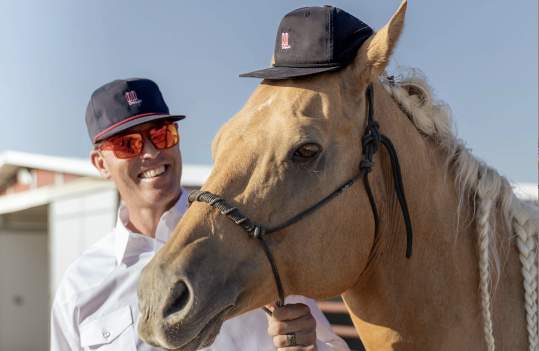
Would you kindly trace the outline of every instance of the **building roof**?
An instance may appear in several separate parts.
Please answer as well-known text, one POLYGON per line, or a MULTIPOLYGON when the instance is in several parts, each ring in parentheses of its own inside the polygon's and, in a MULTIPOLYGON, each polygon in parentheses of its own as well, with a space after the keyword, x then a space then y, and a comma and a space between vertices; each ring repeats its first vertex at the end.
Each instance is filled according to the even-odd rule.
POLYGON ((0 185, 3 184, 15 175, 19 168, 26 168, 41 169, 61 173, 65 173, 83 176, 99 177, 97 170, 87 160, 36 154, 14 151, 5 151, 0 153, 0 185))
POLYGON ((72 197, 90 193, 94 193, 106 190, 114 190, 115 187, 112 181, 104 181, 97 178, 80 178, 59 186, 45 186, 40 188, 22 192, 0 196, 0 215, 19 211, 40 206, 46 205, 57 199, 65 197, 72 197))

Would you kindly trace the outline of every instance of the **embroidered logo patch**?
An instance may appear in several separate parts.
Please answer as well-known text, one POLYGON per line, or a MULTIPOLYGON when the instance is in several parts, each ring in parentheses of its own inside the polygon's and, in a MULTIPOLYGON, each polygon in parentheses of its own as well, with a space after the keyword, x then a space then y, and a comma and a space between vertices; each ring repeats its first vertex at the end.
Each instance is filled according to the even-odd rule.
POLYGON ((289 33, 287 32, 282 32, 281 35, 281 47, 283 50, 290 49, 291 47, 289 44, 289 33))
POLYGON ((129 91, 124 94, 125 97, 129 106, 137 105, 138 104, 142 103, 142 100, 138 98, 136 93, 133 89, 132 91, 129 91))

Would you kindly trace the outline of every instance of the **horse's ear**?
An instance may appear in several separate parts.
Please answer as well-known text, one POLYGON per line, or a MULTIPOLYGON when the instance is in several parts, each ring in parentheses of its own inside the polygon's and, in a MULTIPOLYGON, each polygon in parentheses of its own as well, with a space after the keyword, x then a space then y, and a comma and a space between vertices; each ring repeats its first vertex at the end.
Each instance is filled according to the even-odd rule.
POLYGON ((404 25, 405 14, 407 6, 407 0, 403 0, 400 6, 391 18, 388 23, 366 41, 359 50, 354 62, 354 69, 361 77, 370 80, 370 78, 379 76, 384 70, 388 64, 393 51, 396 46, 404 25))

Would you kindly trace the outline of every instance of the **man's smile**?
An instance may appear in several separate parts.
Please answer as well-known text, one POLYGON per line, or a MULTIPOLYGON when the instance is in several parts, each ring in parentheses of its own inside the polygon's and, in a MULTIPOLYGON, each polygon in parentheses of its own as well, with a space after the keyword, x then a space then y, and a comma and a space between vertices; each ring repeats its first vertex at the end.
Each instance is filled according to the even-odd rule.
POLYGON ((147 169, 138 174, 138 178, 143 179, 152 179, 160 176, 164 174, 169 170, 170 166, 170 165, 166 164, 147 169))

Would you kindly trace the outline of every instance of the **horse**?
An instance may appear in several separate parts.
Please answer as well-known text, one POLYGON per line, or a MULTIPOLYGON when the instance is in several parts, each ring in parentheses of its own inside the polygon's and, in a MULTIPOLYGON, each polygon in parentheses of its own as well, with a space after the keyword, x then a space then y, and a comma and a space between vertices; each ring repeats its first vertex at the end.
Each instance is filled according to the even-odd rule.
POLYGON ((405 0, 386 25, 362 44, 353 61, 343 69, 302 78, 261 82, 241 110, 220 129, 212 144, 213 170, 168 242, 144 270, 139 283, 139 334, 146 342, 169 349, 192 350, 212 344, 224 320, 271 303, 287 295, 302 295, 320 300, 341 294, 357 331, 367 350, 538 350, 537 257, 538 224, 537 210, 516 199, 509 182, 493 169, 475 157, 455 135, 449 106, 433 98, 431 89, 421 74, 390 78, 384 72, 402 31, 407 4, 405 0), (379 135, 370 159, 365 160, 366 146, 362 137, 373 124, 392 144, 393 152, 381 146, 379 135), (367 172, 359 172, 368 162, 367 172))

